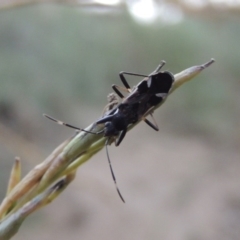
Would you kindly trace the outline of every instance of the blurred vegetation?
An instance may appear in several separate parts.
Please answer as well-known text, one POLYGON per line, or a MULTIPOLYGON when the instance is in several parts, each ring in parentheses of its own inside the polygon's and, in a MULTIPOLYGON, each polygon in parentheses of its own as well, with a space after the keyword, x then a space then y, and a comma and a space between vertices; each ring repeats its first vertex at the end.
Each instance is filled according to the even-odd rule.
MULTIPOLYGON (((216 58, 216 63, 193 81, 182 88, 170 97, 161 111, 156 111, 155 116, 161 127, 168 130, 172 133, 183 137, 197 134, 198 138, 203 137, 205 141, 239 152, 240 132, 240 93, 239 43, 240 35, 239 27, 240 21, 238 12, 216 11, 207 11, 199 13, 189 12, 182 21, 174 25, 163 23, 160 19, 152 24, 140 24, 134 21, 127 11, 117 11, 106 14, 100 14, 84 10, 80 7, 57 5, 34 5, 23 8, 13 8, 0 12, 0 125, 1 179, 0 197, 4 195, 8 173, 15 155, 21 155, 22 159, 33 163, 41 159, 42 153, 48 154, 56 144, 51 142, 54 127, 42 117, 42 113, 46 112, 58 118, 81 127, 85 127, 98 118, 106 101, 106 96, 111 91, 111 84, 122 85, 118 76, 119 71, 128 71, 146 74, 150 73, 159 63, 163 59, 167 61, 166 69, 176 73, 190 66, 200 64, 208 60, 212 57, 216 58)), ((135 85, 140 79, 129 77, 129 83, 135 85)), ((63 135, 59 135, 59 144, 64 139, 63 135)))
MULTIPOLYGON (((215 70, 211 74, 211 79, 201 76, 202 80, 195 81, 178 93, 166 113, 173 121, 170 127, 181 128, 181 124, 186 124, 187 128, 192 124, 191 130, 196 129, 218 134, 220 133, 235 134, 238 123, 240 97, 238 93, 240 71, 238 66, 239 50, 237 46, 240 38, 239 25, 239 19, 234 16, 224 16, 216 21, 210 18, 202 19, 198 17, 186 17, 184 21, 175 25, 168 25, 157 22, 152 25, 140 25, 134 22, 126 12, 103 15, 89 13, 77 8, 58 6, 36 6, 4 11, 0 14, 0 76, 1 80, 0 97, 1 108, 4 116, 6 105, 20 112, 24 106, 36 109, 38 113, 49 111, 63 115, 67 115, 77 111, 81 112, 82 105, 89 107, 97 106, 99 108, 105 104, 107 93, 111 92, 111 84, 121 84, 118 77, 118 73, 123 70, 148 74, 163 59, 167 61, 167 69, 173 72, 177 72, 192 63, 198 64, 213 56, 216 60, 215 70), (176 122, 174 119, 177 114, 179 116, 176 122)), ((134 84, 140 80, 128 80, 134 84)))
MULTIPOLYGON (((82 119, 89 123, 93 121, 100 115, 102 107, 106 102, 106 96, 111 90, 111 84, 121 84, 118 74, 122 70, 147 74, 151 72, 163 58, 167 62, 166 69, 175 73, 191 65, 202 63, 213 56, 217 62, 208 77, 201 75, 199 81, 194 81, 170 98, 167 109, 155 115, 164 114, 164 118, 169 119, 164 126, 172 129, 177 133, 182 134, 201 133, 209 135, 209 139, 217 140, 232 146, 239 146, 239 122, 240 108, 239 81, 240 71, 238 62, 240 51, 238 47, 240 38, 239 25, 239 19, 236 15, 226 14, 219 18, 195 16, 187 17, 179 24, 171 25, 157 21, 153 24, 140 25, 134 21, 127 12, 123 11, 116 14, 93 14, 82 9, 65 6, 43 5, 12 9, 0 12, 0 117, 3 123, 30 139, 34 138, 30 131, 36 128, 42 129, 41 114, 47 112, 70 121, 79 121, 79 126, 83 127, 82 119), (95 109, 95 117, 88 119, 90 109, 95 109)), ((132 78, 128 81, 135 85, 139 80, 132 78)))

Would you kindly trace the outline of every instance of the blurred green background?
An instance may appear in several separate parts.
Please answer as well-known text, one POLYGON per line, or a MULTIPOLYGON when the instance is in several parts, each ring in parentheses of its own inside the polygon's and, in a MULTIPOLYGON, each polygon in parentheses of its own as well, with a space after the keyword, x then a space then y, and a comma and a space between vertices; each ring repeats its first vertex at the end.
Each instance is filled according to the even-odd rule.
MULTIPOLYGON (((110 154, 120 188, 127 202, 124 206, 119 199, 113 185, 104 150, 79 169, 78 176, 72 185, 52 204, 31 216, 23 225, 15 239, 51 239, 55 237, 59 239, 150 239, 219 240, 240 238, 240 156, 239 151, 240 131, 240 70, 239 66, 240 52, 240 20, 238 11, 230 11, 226 8, 183 11, 183 18, 175 23, 164 21, 160 17, 151 23, 137 22, 123 5, 110 8, 73 6, 67 5, 37 5, 1 10, 0 15, 0 163, 1 176, 0 197, 4 197, 9 173, 15 156, 21 156, 24 174, 42 161, 55 147, 72 134, 72 130, 57 125, 44 118, 41 113, 46 113, 79 127, 86 127, 98 118, 107 102, 107 96, 111 91, 111 84, 121 85, 118 73, 125 70, 149 75, 163 59, 167 62, 165 69, 177 73, 191 66, 201 64, 213 57, 217 61, 192 81, 184 85, 170 96, 165 104, 153 114, 161 130, 156 133, 142 123, 127 135, 120 147, 109 147, 110 154)), ((140 78, 128 77, 129 84, 136 85, 140 78)))

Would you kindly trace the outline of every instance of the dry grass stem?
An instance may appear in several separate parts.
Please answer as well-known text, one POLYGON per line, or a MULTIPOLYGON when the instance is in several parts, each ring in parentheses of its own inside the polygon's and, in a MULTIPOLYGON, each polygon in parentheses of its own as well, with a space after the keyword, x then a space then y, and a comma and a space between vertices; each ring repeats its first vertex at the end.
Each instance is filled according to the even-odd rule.
MULTIPOLYGON (((78 167, 89 159, 104 147, 106 139, 102 134, 96 135, 84 132, 78 132, 73 136, 65 141, 58 147, 41 163, 34 168, 21 180, 21 165, 19 157, 16 159, 11 172, 8 188, 6 196, 2 202, 0 208, 0 217, 1 221, 0 226, 0 240, 6 240, 15 235, 25 218, 31 213, 51 202, 73 181, 78 167)), ((210 61, 202 65, 191 67, 179 73, 174 75, 175 79, 171 92, 175 90, 184 83, 190 80, 214 62, 212 58, 210 61)), ((97 125, 93 123, 85 130, 96 132, 104 128, 103 124, 97 125)), ((158 108, 162 103, 150 110, 151 112, 158 108)), ((137 123, 130 126, 128 130, 134 127, 137 123)), ((111 105, 106 106, 111 108, 111 105)))

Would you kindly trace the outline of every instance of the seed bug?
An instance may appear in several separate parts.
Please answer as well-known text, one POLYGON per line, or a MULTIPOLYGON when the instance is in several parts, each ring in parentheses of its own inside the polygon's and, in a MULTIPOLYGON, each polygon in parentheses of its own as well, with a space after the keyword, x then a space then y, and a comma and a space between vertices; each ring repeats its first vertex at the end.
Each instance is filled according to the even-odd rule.
POLYGON ((161 68, 165 65, 165 61, 162 61, 158 67, 149 75, 145 75, 136 73, 126 72, 120 72, 119 76, 125 88, 116 85, 112 85, 113 90, 117 93, 119 97, 123 99, 122 104, 133 104, 137 102, 139 103, 139 107, 137 112, 138 120, 142 119, 152 128, 157 131, 159 130, 155 120, 151 112, 152 109, 166 99, 174 81, 174 77, 169 71, 160 72, 161 68), (128 75, 145 77, 137 86, 131 89, 124 75, 128 75), (130 93, 125 99, 123 95, 119 90, 126 91, 130 93), (145 116, 149 114, 153 118, 154 124, 149 121, 145 116))
POLYGON ((119 97, 123 99, 121 103, 111 110, 106 113, 103 117, 96 121, 96 124, 104 124, 103 130, 97 132, 93 132, 85 130, 63 122, 44 114, 44 116, 56 122, 61 125, 64 125, 71 128, 93 134, 103 134, 107 139, 105 143, 107 157, 112 177, 114 181, 116 189, 122 201, 125 202, 121 194, 117 185, 116 178, 113 171, 109 155, 107 146, 113 138, 116 146, 119 146, 126 134, 129 125, 134 124, 141 120, 143 120, 152 128, 157 131, 159 130, 157 125, 153 117, 151 112, 155 106, 165 100, 171 88, 174 81, 174 76, 169 72, 159 72, 166 62, 162 61, 155 71, 148 75, 139 74, 127 72, 120 72, 119 76, 125 88, 114 85, 112 87, 119 97), (124 76, 125 75, 130 75, 144 77, 144 78, 135 88, 131 89, 124 76), (147 119, 146 120, 146 116, 148 113, 151 115, 154 121, 154 124, 147 119), (120 90, 127 91, 129 94, 125 99, 120 90))

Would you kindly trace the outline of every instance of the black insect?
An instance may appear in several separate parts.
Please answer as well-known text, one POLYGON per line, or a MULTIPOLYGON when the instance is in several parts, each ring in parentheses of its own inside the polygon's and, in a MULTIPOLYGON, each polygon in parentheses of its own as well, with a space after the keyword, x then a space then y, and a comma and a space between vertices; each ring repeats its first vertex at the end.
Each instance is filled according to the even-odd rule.
POLYGON ((151 112, 155 106, 159 104, 165 100, 171 88, 174 81, 174 76, 169 72, 160 72, 160 70, 165 63, 166 62, 162 62, 155 71, 148 75, 138 74, 127 72, 121 72, 119 75, 122 82, 125 88, 114 85, 112 87, 115 92, 124 100, 113 109, 109 111, 101 118, 95 124, 104 124, 104 129, 97 132, 93 132, 82 129, 55 119, 47 115, 43 115, 59 124, 92 134, 103 134, 107 139, 105 144, 106 148, 106 152, 112 176, 118 193, 122 201, 125 202, 121 194, 117 185, 115 176, 112 168, 111 163, 108 152, 107 146, 113 138, 116 146, 119 146, 126 134, 129 125, 134 124, 141 120, 143 120, 152 128, 157 131, 159 130, 151 112), (136 76, 145 77, 132 91, 123 74, 136 76), (150 113, 154 121, 154 124, 146 119, 146 115, 150 113), (125 99, 123 95, 120 90, 126 91, 130 93, 125 99))
POLYGON ((119 75, 122 82, 125 88, 115 85, 112 86, 113 89, 123 100, 121 104, 127 104, 132 105, 138 103, 138 108, 136 112, 137 121, 136 122, 140 120, 144 120, 150 127, 157 131, 159 130, 157 125, 152 115, 151 111, 154 107, 158 105, 166 99, 174 81, 174 77, 169 71, 160 72, 161 68, 165 65, 165 61, 162 61, 155 71, 153 71, 150 75, 146 75, 127 72, 121 72, 119 75), (132 90, 125 78, 124 75, 129 75, 145 77, 136 87, 132 90), (125 99, 123 94, 118 90, 126 91, 130 93, 125 99), (153 119, 154 124, 149 121, 146 117, 149 113, 153 119))

